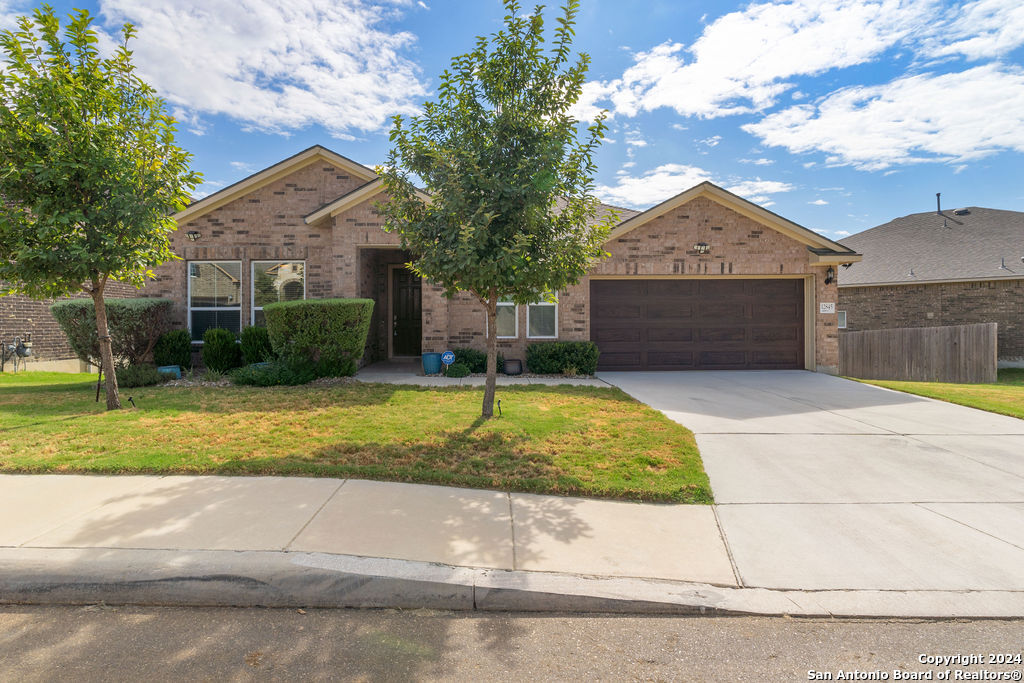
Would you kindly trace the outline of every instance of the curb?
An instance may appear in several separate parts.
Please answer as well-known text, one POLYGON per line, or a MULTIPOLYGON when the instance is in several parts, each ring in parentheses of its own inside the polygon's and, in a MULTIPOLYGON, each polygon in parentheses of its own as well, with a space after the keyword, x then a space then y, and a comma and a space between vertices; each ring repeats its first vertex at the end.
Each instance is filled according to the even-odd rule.
POLYGON ((0 604, 122 604, 178 606, 374 608, 498 611, 695 615, 782 615, 811 617, 1024 618, 1024 591, 887 591, 853 590, 803 591, 724 587, 695 583, 456 567, 425 562, 316 553, 265 551, 193 551, 119 549, 0 549, 0 604))

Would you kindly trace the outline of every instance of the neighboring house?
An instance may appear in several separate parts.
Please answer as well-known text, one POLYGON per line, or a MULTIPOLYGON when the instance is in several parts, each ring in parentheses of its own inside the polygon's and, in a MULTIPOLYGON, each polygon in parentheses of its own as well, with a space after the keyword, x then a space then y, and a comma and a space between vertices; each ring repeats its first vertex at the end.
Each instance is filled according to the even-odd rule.
MULTIPOLYGON (((836 303, 835 268, 861 258, 855 252, 709 183, 702 183, 643 213, 606 206, 603 211, 618 211, 620 221, 605 245, 610 257, 594 265, 587 278, 557 294, 557 302, 518 306, 501 304, 498 318, 500 351, 508 358, 523 358, 528 343, 550 340, 594 340, 601 349, 600 369, 713 369, 802 368, 836 372, 838 353, 836 315, 823 305, 836 303)), ((188 327, 197 342, 206 328, 218 326, 234 330, 262 322, 262 306, 271 301, 334 297, 367 297, 376 302, 364 363, 456 347, 484 347, 487 320, 482 306, 466 293, 447 300, 440 286, 420 280, 405 267, 412 255, 400 249, 399 236, 384 232, 374 205, 385 199, 382 182, 371 169, 317 145, 196 202, 176 216, 179 225, 170 242, 182 260, 161 265, 143 293, 177 300, 177 324, 188 327)))
POLYGON ((843 245, 863 254, 865 260, 839 272, 839 299, 840 321, 850 331, 889 328, 927 327, 992 322, 998 323, 998 352, 1001 365, 1024 364, 1024 213, 975 207, 947 211, 934 211, 902 217, 842 240, 843 245))
MULTIPOLYGON (((28 368, 34 370, 66 371, 71 372, 90 371, 89 366, 79 361, 69 345, 57 322, 50 313, 49 308, 55 300, 42 301, 19 295, 0 297, 0 341, 7 345, 16 337, 28 338, 31 334, 32 354, 28 359, 28 368)), ((121 283, 111 282, 106 286, 107 298, 123 298, 137 296, 136 288, 121 283)), ((85 298, 88 294, 82 293, 72 298, 85 298)))

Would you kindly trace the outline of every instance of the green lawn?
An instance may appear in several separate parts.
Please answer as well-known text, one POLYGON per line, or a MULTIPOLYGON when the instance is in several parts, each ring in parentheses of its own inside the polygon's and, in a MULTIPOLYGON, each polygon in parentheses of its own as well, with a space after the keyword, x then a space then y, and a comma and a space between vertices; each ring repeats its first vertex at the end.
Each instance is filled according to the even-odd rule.
POLYGON ((993 384, 960 384, 929 382, 914 382, 871 380, 859 380, 864 382, 897 390, 933 398, 1024 419, 1024 368, 999 369, 997 382, 993 384))
POLYGON ((439 389, 377 384, 267 388, 190 388, 152 387, 121 390, 124 405, 130 395, 138 408, 107 413, 95 400, 95 376, 32 372, 0 375, 0 472, 206 473, 335 476, 642 500, 709 503, 713 498, 692 433, 613 388, 524 386, 499 389, 503 416, 486 421, 478 419, 483 389, 454 387, 439 389))

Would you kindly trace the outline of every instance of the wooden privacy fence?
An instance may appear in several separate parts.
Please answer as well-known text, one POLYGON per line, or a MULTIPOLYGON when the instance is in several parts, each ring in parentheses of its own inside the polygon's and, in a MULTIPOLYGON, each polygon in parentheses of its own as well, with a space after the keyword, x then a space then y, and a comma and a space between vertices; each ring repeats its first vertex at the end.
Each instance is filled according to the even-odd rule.
POLYGON ((864 379, 874 379, 968 383, 989 383, 997 381, 997 323, 982 323, 977 324, 935 327, 872 330, 839 333, 840 375, 864 379))

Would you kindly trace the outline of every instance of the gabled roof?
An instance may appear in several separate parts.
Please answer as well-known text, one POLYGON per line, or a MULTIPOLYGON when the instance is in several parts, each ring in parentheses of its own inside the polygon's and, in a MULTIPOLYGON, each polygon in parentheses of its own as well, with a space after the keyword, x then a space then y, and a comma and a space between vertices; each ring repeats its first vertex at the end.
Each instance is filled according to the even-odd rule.
POLYGON ((319 145, 315 145, 309 148, 191 204, 185 209, 175 215, 174 219, 180 223, 197 217, 224 205, 313 163, 325 162, 337 168, 343 169, 354 177, 369 181, 377 177, 373 170, 319 145))
POLYGON ((1024 278, 1024 213, 978 207, 951 211, 932 211, 904 216, 844 239, 841 244, 864 253, 864 261, 840 272, 839 287, 849 286, 1024 278))
MULTIPOLYGON (((383 179, 376 176, 374 179, 335 199, 322 206, 306 216, 304 220, 306 224, 311 224, 327 216, 334 216, 360 203, 377 195, 385 190, 383 179)), ((428 203, 432 200, 427 193, 417 189, 415 194, 423 201, 428 203)))
POLYGON ((861 260, 861 255, 843 245, 795 223, 710 182, 705 181, 645 211, 626 219, 613 229, 609 235, 609 240, 616 239, 658 217, 698 197, 705 197, 755 221, 806 245, 811 253, 811 263, 832 264, 854 262, 861 260))

